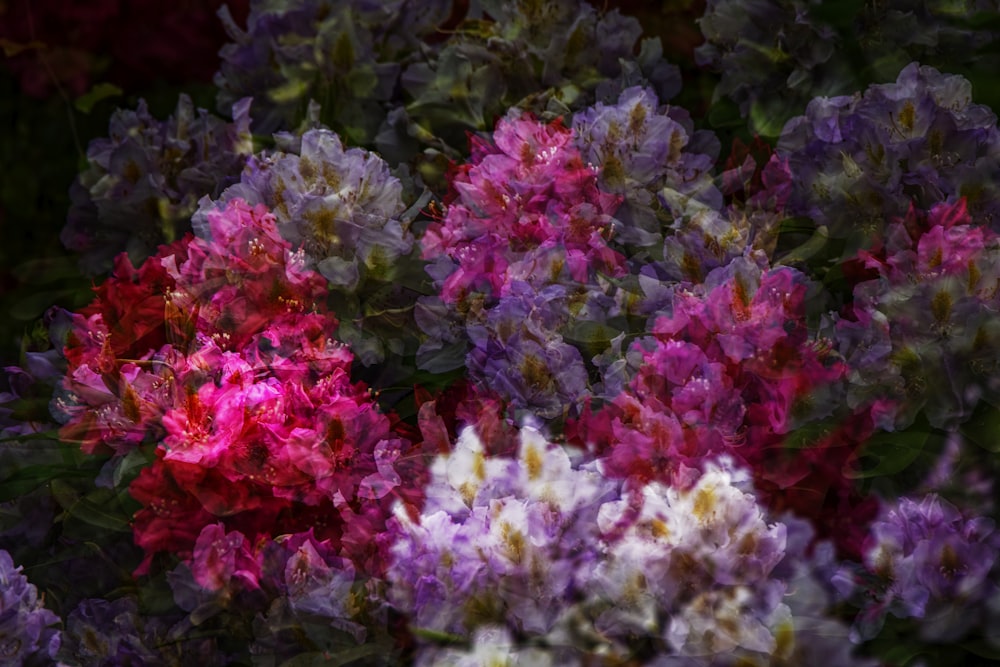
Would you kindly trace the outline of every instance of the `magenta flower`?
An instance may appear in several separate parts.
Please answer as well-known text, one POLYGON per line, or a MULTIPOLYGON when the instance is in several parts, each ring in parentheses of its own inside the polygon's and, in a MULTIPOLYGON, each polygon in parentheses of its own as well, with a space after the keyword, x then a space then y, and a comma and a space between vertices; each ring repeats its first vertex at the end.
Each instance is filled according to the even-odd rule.
POLYGON ((517 280, 536 285, 562 281, 586 282, 595 274, 621 275, 625 271, 624 258, 607 243, 616 225, 612 217, 620 199, 597 188, 597 174, 583 162, 578 150, 572 146, 572 132, 557 123, 545 124, 526 117, 509 116, 499 122, 493 137, 494 145, 475 139, 470 162, 462 167, 453 183, 455 197, 442 220, 431 225, 423 237, 423 258, 442 264, 433 274, 443 281, 441 295, 447 303, 459 302, 475 291, 494 301, 508 292, 512 283, 517 280))

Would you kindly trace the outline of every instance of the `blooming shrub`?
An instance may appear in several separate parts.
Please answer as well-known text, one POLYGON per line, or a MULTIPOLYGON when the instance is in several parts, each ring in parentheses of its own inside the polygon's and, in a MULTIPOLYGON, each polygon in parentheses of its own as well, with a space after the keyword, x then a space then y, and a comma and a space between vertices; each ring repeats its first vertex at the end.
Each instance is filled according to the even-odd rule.
MULTIPOLYGON (((834 18, 830 3, 708 1, 696 58, 668 64, 654 34, 670 35, 642 9, 643 19, 578 2, 253 2, 246 25, 220 12, 233 43, 223 47, 215 91, 231 122, 197 111, 183 94, 172 118, 155 120, 144 105, 113 116, 108 137, 90 143, 63 239, 96 277, 90 302, 52 309, 26 337, 19 364, 4 369, 0 391, 0 653, 15 664, 398 665, 942 665, 1000 660, 995 484, 997 441, 996 120, 975 68, 993 57, 977 46, 996 21, 971 14, 916 33, 947 7, 877 3, 834 18), (909 61, 962 38, 973 48, 962 77, 909 61), (876 18, 887 41, 868 42, 876 18)), ((29 264, 18 271, 37 276, 59 263, 29 264)))

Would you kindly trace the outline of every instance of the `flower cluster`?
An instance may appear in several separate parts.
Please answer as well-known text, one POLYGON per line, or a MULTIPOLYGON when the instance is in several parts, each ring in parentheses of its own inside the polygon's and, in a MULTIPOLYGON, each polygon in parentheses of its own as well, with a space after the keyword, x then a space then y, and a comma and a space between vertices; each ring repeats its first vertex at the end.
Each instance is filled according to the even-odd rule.
POLYGON ((718 138, 712 132, 694 129, 689 113, 678 106, 660 106, 652 88, 633 87, 621 92, 616 105, 599 103, 574 115, 572 126, 578 147, 586 160, 598 168, 601 189, 623 195, 623 202, 615 212, 616 226, 612 243, 626 254, 633 273, 652 270, 663 279, 701 282, 712 269, 724 266, 750 249, 769 251, 783 204, 786 177, 776 163, 757 170, 756 161, 749 155, 722 175, 722 190, 718 186, 712 172, 720 149, 718 138), (744 202, 723 208, 723 195, 744 189, 744 202), (764 181, 751 192, 741 181, 755 176, 764 181))
MULTIPOLYGON (((151 439, 158 444, 153 461, 130 486, 131 495, 143 505, 134 520, 135 542, 147 551, 143 571, 157 552, 190 554, 202 527, 219 520, 253 538, 279 524, 302 531, 312 527, 325 538, 337 534, 338 544, 363 567, 378 568, 379 556, 370 543, 401 482, 396 463, 411 444, 395 434, 389 417, 380 413, 365 388, 350 381, 351 352, 329 337, 337 322, 325 307, 326 280, 305 266, 304 256, 279 235, 273 215, 235 199, 224 208, 205 213, 207 239, 189 237, 133 270, 124 256, 119 259, 120 274, 106 283, 88 312, 77 314, 66 355, 71 367, 65 384, 72 400, 63 437, 78 435, 87 452, 108 448, 121 455, 151 439), (130 291, 133 298, 121 300, 115 290, 130 291)), ((406 463, 403 467, 419 479, 419 472, 406 463)))
POLYGON ((439 294, 421 300, 415 317, 428 337, 417 354, 422 367, 446 370, 465 363, 473 381, 488 386, 517 408, 529 409, 547 420, 564 414, 589 393, 588 369, 575 340, 584 338, 588 326, 605 336, 607 321, 625 311, 606 278, 625 276, 628 270, 624 255, 613 247, 612 239, 621 223, 612 216, 622 198, 599 187, 596 167, 586 164, 573 142, 574 132, 558 123, 544 123, 525 116, 512 116, 499 122, 491 144, 474 139, 473 161, 456 171, 453 197, 443 218, 430 224, 422 238, 423 259, 430 260, 427 271, 435 279, 439 294))
POLYGON ((139 664, 155 666, 175 664, 179 661, 195 659, 198 664, 219 667, 228 663, 225 655, 212 637, 178 639, 175 625, 180 618, 146 616, 141 613, 139 601, 135 597, 127 596, 111 600, 89 598, 82 601, 67 615, 62 636, 63 642, 58 655, 61 664, 72 665, 82 664, 106 667, 123 664, 139 664))
POLYGON ((853 552, 863 535, 862 525, 872 508, 841 475, 841 468, 850 466, 857 447, 871 429, 862 424, 814 441, 791 457, 781 453, 794 432, 822 419, 854 419, 834 412, 841 396, 846 366, 827 340, 811 336, 807 328, 805 303, 810 285, 800 272, 786 267, 770 269, 743 256, 708 274, 704 283, 650 294, 649 304, 655 306, 648 327, 653 335, 600 356, 604 384, 598 393, 607 403, 600 409, 586 412, 573 427, 571 438, 606 457, 610 474, 663 480, 680 486, 689 483, 691 471, 720 454, 732 455, 753 470, 759 486, 776 491, 772 500, 816 519, 824 537, 833 532, 831 522, 841 523, 845 511, 860 525, 836 532, 839 546, 853 552), (793 489, 810 489, 801 497, 793 489))
POLYGON ((21 566, 16 567, 8 551, 0 550, 0 659, 5 664, 14 666, 52 664, 45 661, 54 658, 61 642, 61 633, 53 626, 59 622, 59 618, 44 606, 36 587, 23 575, 21 566))
POLYGON ((529 118, 512 116, 499 122, 491 143, 474 139, 471 161, 456 174, 452 186, 456 194, 443 219, 430 225, 423 238, 423 257, 433 261, 430 274, 441 282, 441 298, 447 303, 471 302, 477 293, 490 305, 509 291, 513 282, 522 281, 536 286, 560 282, 590 282, 595 274, 622 275, 625 270, 624 257, 609 246, 609 239, 616 225, 612 216, 621 199, 598 188, 595 168, 586 164, 573 144, 573 132, 557 123, 547 124, 529 118))
POLYGON ((390 602, 408 614, 415 629, 462 635, 483 624, 506 623, 514 630, 543 635, 551 629, 562 613, 583 573, 594 565, 592 533, 599 505, 615 488, 594 471, 573 469, 567 452, 546 442, 536 430, 523 429, 517 458, 486 458, 483 444, 472 429, 463 430, 453 452, 436 460, 426 492, 427 501, 418 520, 411 519, 405 512, 397 512, 391 564, 386 575, 390 583, 390 602))
POLYGON ((964 515, 959 509, 933 493, 917 499, 904 497, 885 508, 879 520, 872 524, 871 537, 864 555, 864 565, 853 572, 844 571, 836 580, 842 591, 862 607, 852 631, 860 638, 871 638, 879 632, 888 614, 901 618, 920 618, 920 635, 929 641, 954 642, 988 621, 987 607, 997 596, 997 585, 991 574, 997 560, 998 537, 993 519, 964 515))
POLYGON ((483 386, 487 386, 518 408, 530 409, 536 416, 549 419, 559 416, 579 403, 589 392, 589 378, 580 350, 562 337, 560 330, 572 320, 569 311, 571 295, 563 285, 552 285, 536 291, 523 282, 511 285, 511 292, 486 313, 485 322, 468 324, 467 334, 472 345, 466 360, 469 378, 483 386))
POLYGON ((214 203, 205 197, 192 221, 197 234, 207 236, 206 214, 234 198, 265 205, 273 212, 280 234, 304 254, 306 265, 326 278, 340 323, 339 340, 350 345, 359 361, 366 366, 385 362, 389 354, 401 354, 417 345, 412 326, 412 304, 415 285, 426 280, 422 264, 414 254, 415 239, 409 227, 417 204, 404 212, 404 186, 378 155, 358 148, 345 149, 339 136, 326 128, 315 128, 298 135, 276 133, 277 150, 261 152, 250 159, 238 183, 228 187, 214 203))
POLYGON ((996 1, 966 0, 956 3, 934 0, 914 2, 899 0, 865 4, 855 12, 843 12, 808 0, 709 0, 699 24, 706 41, 695 52, 699 64, 720 73, 721 79, 714 93, 716 100, 725 97, 738 105, 740 113, 758 131, 774 136, 793 111, 818 97, 848 94, 865 82, 850 61, 856 57, 873 64, 870 77, 890 77, 910 61, 968 63, 984 59, 981 49, 995 39, 995 30, 962 23, 958 17, 997 11, 996 1))
MULTIPOLYGON (((501 649, 548 664, 584 664, 588 655, 643 660, 645 664, 668 664, 685 656, 695 664, 713 664, 721 656, 740 656, 749 661, 772 658, 789 660, 807 651, 785 602, 786 579, 772 576, 785 557, 786 533, 783 523, 768 524, 747 487, 744 474, 708 463, 705 473, 686 491, 656 482, 624 485, 602 475, 601 466, 572 464, 572 452, 548 442, 533 428, 523 428, 516 458, 486 456, 484 444, 472 429, 463 430, 452 452, 434 464, 425 507, 418 520, 397 512, 393 559, 388 571, 391 603, 409 615, 420 638, 473 638, 472 653, 424 642, 416 664, 472 664, 501 649)), ((797 559, 797 565, 783 564, 783 575, 806 582, 813 572, 797 559)))
MULTIPOLYGON (((368 275, 390 283, 392 265, 409 252, 413 244, 413 236, 398 218, 403 213, 402 184, 389 171, 385 162, 376 155, 357 148, 345 149, 338 135, 326 129, 312 129, 295 138, 294 152, 274 151, 251 158, 238 183, 226 189, 219 199, 220 203, 240 198, 251 204, 264 203, 274 214, 279 232, 297 248, 304 250, 319 272, 335 287, 354 291, 368 275)), ((204 213, 209 204, 205 203, 194 219, 194 228, 203 237, 206 223, 204 213)), ((287 142, 293 138, 281 137, 287 142)))
POLYGON ((160 244, 174 242, 190 229, 190 218, 200 198, 207 194, 216 195, 237 179, 246 159, 254 151, 250 134, 249 99, 242 100, 232 106, 233 122, 227 122, 200 109, 196 111, 190 98, 182 93, 174 114, 163 122, 152 117, 144 101, 134 110, 119 110, 111 118, 108 137, 92 141, 87 150, 88 168, 80 174, 71 189, 72 206, 62 236, 63 244, 80 253, 82 266, 88 273, 102 273, 111 268, 112 259, 124 250, 136 264, 151 255, 160 244))
POLYGON ((633 87, 622 92, 615 105, 597 104, 574 115, 572 127, 577 145, 586 161, 599 167, 599 182, 603 190, 622 195, 624 200, 615 215, 621 226, 616 235, 617 242, 631 248, 646 248, 654 253, 663 243, 662 229, 695 210, 718 210, 723 197, 714 184, 710 173, 719 149, 718 142, 710 132, 694 131, 689 114, 678 106, 660 108, 656 95, 651 88, 633 87))
POLYGON ((911 204, 926 211, 939 202, 954 202, 966 196, 972 214, 988 224, 1000 218, 994 187, 1000 168, 1000 143, 995 114, 987 107, 972 103, 971 84, 966 79, 912 63, 902 70, 894 83, 869 86, 863 95, 817 98, 809 103, 804 114, 787 122, 775 150, 793 177, 785 214, 808 217, 817 226, 824 226, 831 237, 845 240, 844 259, 885 232, 885 223, 906 214, 911 204))
POLYGON ((980 401, 996 402, 1000 385, 996 359, 1000 343, 1000 331, 996 323, 997 291, 1000 284, 1000 239, 992 229, 974 224, 963 199, 953 204, 938 204, 926 213, 911 209, 904 219, 891 223, 876 248, 859 256, 874 278, 857 284, 849 316, 836 320, 834 335, 850 364, 848 401, 853 405, 875 405, 880 426, 892 430, 908 427, 921 411, 933 426, 952 429, 969 419, 980 401))
POLYGON ((0 386, 0 647, 17 664, 181 664, 652 665, 662 667, 911 664, 913 656, 946 667, 972 656, 1000 659, 1000 542, 996 530, 1000 253, 1000 142, 994 112, 972 101, 971 81, 897 58, 967 37, 974 50, 996 21, 975 15, 920 32, 931 14, 990 3, 879 2, 835 18, 829 2, 708 0, 698 58, 724 73, 699 71, 688 47, 682 70, 663 60, 654 25, 584 0, 253 1, 247 26, 220 12, 233 41, 222 50, 217 94, 232 123, 196 111, 186 96, 164 123, 140 108, 114 114, 109 138, 92 142, 63 239, 92 272, 112 271, 76 313, 52 309, 0 386), (847 64, 876 53, 881 59, 863 72, 847 64), (782 76, 785 96, 767 90, 771 76, 782 76), (842 55, 851 27, 864 38, 842 55), (849 96, 872 77, 891 81, 849 96), (692 85, 677 98, 680 71, 692 85))

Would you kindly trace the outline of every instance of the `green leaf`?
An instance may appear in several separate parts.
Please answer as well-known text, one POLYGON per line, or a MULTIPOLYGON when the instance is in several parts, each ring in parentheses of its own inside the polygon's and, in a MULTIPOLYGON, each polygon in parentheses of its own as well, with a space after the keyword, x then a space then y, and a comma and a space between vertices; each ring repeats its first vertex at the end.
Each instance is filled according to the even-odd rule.
POLYGON ((977 13, 961 17, 956 16, 955 23, 976 29, 992 30, 1000 30, 1000 15, 994 11, 981 11, 977 13))
POLYGON ((743 127, 745 124, 743 119, 736 104, 727 98, 723 98, 713 104, 709 109, 707 115, 707 119, 710 126, 714 128, 724 128, 743 127))
MULTIPOLYGON (((43 447, 48 452, 53 453, 61 451, 65 446, 58 438, 59 429, 51 429, 49 430, 0 438, 0 444, 8 445, 4 448, 8 451, 16 447, 15 443, 25 446, 30 446, 33 452, 43 447)), ((11 403, 6 406, 10 407, 11 403)))
POLYGON ((829 234, 826 226, 818 226, 809 240, 785 254, 774 262, 774 266, 781 265, 787 265, 795 263, 803 262, 821 251, 829 239, 829 234))
POLYGON ((13 57, 27 50, 39 49, 43 49, 47 48, 45 43, 37 40, 25 43, 16 42, 5 38, 0 38, 0 45, 6 57, 13 57))
POLYGON ((28 260, 21 263, 11 270, 14 275, 21 283, 36 285, 47 284, 66 279, 80 280, 81 276, 76 259, 69 256, 63 257, 45 257, 28 260))
POLYGON ((105 99, 119 96, 123 94, 123 90, 115 85, 105 82, 96 85, 89 91, 75 100, 74 105, 78 110, 85 114, 90 112, 97 103, 105 99))
POLYGON ((467 642, 468 638, 453 634, 424 628, 412 628, 411 631, 416 637, 437 643, 442 643, 459 644, 467 642))
POLYGON ((64 479, 60 478, 58 479, 53 479, 50 485, 50 489, 53 497, 60 506, 67 511, 79 501, 80 494, 69 482, 64 479))
POLYGON ((824 420, 806 424, 789 433, 782 444, 784 448, 792 450, 806 449, 816 445, 829 436, 836 429, 836 423, 831 420, 824 420))
POLYGON ((921 429, 912 429, 907 431, 892 433, 880 432, 868 440, 859 458, 861 466, 859 470, 847 472, 847 476, 856 479, 863 479, 897 474, 913 464, 921 455, 930 441, 932 432, 921 429))
POLYGON ((148 452, 140 448, 132 450, 118 461, 113 474, 113 483, 116 488, 121 488, 129 483, 138 476, 139 472, 152 462, 152 455, 148 452))
POLYGON ((750 114, 750 125, 754 132, 766 138, 774 138, 780 135, 786 122, 793 114, 794 109, 789 109, 787 105, 777 101, 766 102, 756 101, 751 105, 750 114))
POLYGON ((85 478, 92 478, 94 474, 90 471, 52 465, 33 465, 24 467, 4 479, 0 485, 0 502, 11 500, 28 493, 48 482, 54 480, 61 480, 68 477, 85 478))
MULTIPOLYGON (((42 422, 49 421, 51 418, 49 411, 50 398, 46 397, 23 397, 14 402, 8 403, 5 407, 12 410, 10 417, 12 420, 25 422, 42 422)), ((30 438, 37 439, 46 437, 36 434, 30 434, 30 438)), ((23 435, 16 438, 26 438, 23 435)))
POLYGON ((278 104, 285 104, 293 102, 303 97, 307 92, 309 88, 309 82, 302 80, 290 80, 284 84, 267 91, 267 96, 274 102, 278 104))
POLYGON ((16 301, 9 309, 7 314, 13 319, 23 321, 30 321, 41 317, 48 308, 57 303, 75 308, 75 304, 84 305, 92 295, 89 288, 74 287, 65 289, 41 291, 33 293, 16 301))
POLYGON ((68 515, 86 524, 115 532, 131 532, 129 519, 112 489, 100 488, 81 498, 68 509, 68 515))
POLYGON ((977 408, 971 418, 960 427, 960 433, 969 441, 987 451, 995 454, 1000 452, 1000 410, 986 403, 982 403, 977 408))

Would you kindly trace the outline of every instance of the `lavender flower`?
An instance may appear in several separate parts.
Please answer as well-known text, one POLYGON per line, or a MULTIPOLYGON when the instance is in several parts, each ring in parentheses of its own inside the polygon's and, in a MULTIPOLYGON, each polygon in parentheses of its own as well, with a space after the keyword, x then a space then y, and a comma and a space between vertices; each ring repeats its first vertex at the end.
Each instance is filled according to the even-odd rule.
POLYGON ((568 320, 567 290, 557 284, 536 292, 525 283, 514 283, 509 295, 501 298, 498 304, 489 311, 483 324, 469 324, 468 334, 473 346, 467 360, 470 379, 490 388, 517 408, 530 409, 539 417, 550 419, 562 414, 580 401, 587 391, 587 371, 578 349, 564 341, 557 328, 568 320))
POLYGON ((614 485, 592 470, 572 468, 568 455, 560 447, 547 443, 536 430, 524 428, 518 459, 485 459, 482 444, 471 428, 463 431, 452 454, 435 462, 422 516, 415 522, 401 510, 397 512, 392 563, 387 574, 390 603, 411 616, 411 625, 418 630, 465 635, 484 625, 502 624, 513 630, 543 635, 553 627, 594 560, 596 543, 594 531, 598 502, 612 492, 614 485))
MULTIPOLYGON (((949 502, 932 493, 918 499, 904 497, 884 510, 881 520, 873 524, 863 570, 854 575, 854 581, 865 588, 855 592, 862 608, 854 624, 853 635, 863 639, 871 638, 879 632, 888 613, 898 617, 919 619, 920 635, 924 640, 950 642, 958 640, 986 621, 986 604, 998 591, 992 574, 1000 541, 992 518, 965 516, 949 502)), ((842 591, 850 592, 851 575, 845 571, 840 577, 842 591)))
POLYGON ((858 77, 890 78, 909 61, 917 60, 934 64, 967 65, 978 62, 987 69, 994 64, 977 51, 997 37, 994 31, 963 26, 955 18, 997 11, 996 0, 966 0, 956 3, 945 0, 893 0, 864 4, 857 13, 843 12, 832 13, 823 3, 812 0, 709 0, 699 26, 707 41, 696 50, 697 63, 722 74, 714 99, 728 98, 737 104, 742 117, 749 118, 753 131, 776 136, 784 122, 814 97, 847 94, 868 81, 858 77), (870 64, 861 74, 853 59, 870 64))
POLYGON ((245 30, 237 25, 226 8, 219 13, 232 42, 220 50, 222 63, 216 77, 219 108, 227 108, 236 100, 252 94, 255 98, 255 132, 267 133, 296 127, 311 99, 323 104, 323 122, 347 138, 351 145, 370 145, 386 112, 386 105, 393 101, 402 62, 427 46, 421 41, 448 17, 449 3, 442 0, 393 0, 389 2, 310 0, 289 5, 253 0, 245 30))
POLYGON ((785 214, 808 217, 835 238, 846 239, 845 257, 869 245, 883 234, 886 222, 905 216, 911 204, 925 211, 940 202, 955 203, 965 195, 972 215, 992 226, 1000 219, 1000 201, 993 188, 1000 170, 1000 136, 993 111, 971 102, 971 84, 963 78, 912 63, 903 69, 894 83, 870 86, 863 95, 814 99, 803 114, 790 120, 782 132, 776 151, 794 177, 785 214))
POLYGON ((142 637, 143 622, 139 615, 138 600, 129 596, 111 601, 96 598, 84 600, 67 616, 66 629, 63 634, 64 644, 60 654, 70 656, 81 664, 109 667, 122 664, 137 663, 149 665, 163 664, 159 655, 146 646, 142 637))
POLYGON ((249 115, 250 99, 235 101, 232 107, 233 121, 229 123, 200 109, 196 112, 189 96, 181 94, 175 113, 165 121, 158 121, 149 114, 145 101, 140 101, 137 111, 119 110, 111 117, 109 137, 92 141, 87 152, 88 166, 71 187, 72 204, 62 236, 63 245, 82 254, 81 267, 90 274, 109 271, 114 256, 125 250, 134 264, 139 264, 160 245, 179 239, 190 227, 190 218, 202 196, 217 196, 228 185, 236 181, 247 157, 253 152, 249 115))
POLYGON ((22 573, 23 566, 15 567, 13 560, 6 550, 0 550, 0 659, 6 665, 17 667, 22 665, 45 664, 47 658, 54 658, 61 642, 61 632, 53 627, 60 619, 52 612, 44 607, 44 602, 39 597, 37 590, 22 573))
POLYGON ((413 237, 399 217, 403 212, 402 185, 378 156, 358 148, 345 149, 338 135, 324 128, 305 131, 298 142, 297 154, 279 151, 261 154, 252 158, 239 183, 225 190, 214 205, 205 200, 194 220, 195 231, 204 236, 207 229, 206 211, 239 197, 251 204, 264 203, 275 215, 280 233, 297 248, 301 248, 316 267, 335 287, 353 291, 368 277, 391 283, 393 264, 412 249, 413 237))
POLYGON ((696 205, 715 210, 722 205, 722 195, 713 185, 710 173, 719 149, 719 143, 711 133, 703 131, 695 132, 689 114, 679 107, 661 107, 656 95, 651 88, 632 87, 623 91, 614 105, 597 104, 574 115, 573 122, 575 141, 583 158, 600 169, 599 182, 605 190, 624 195, 624 203, 614 216, 623 224, 617 232, 617 241, 623 245, 650 248, 662 243, 662 229, 696 205))

